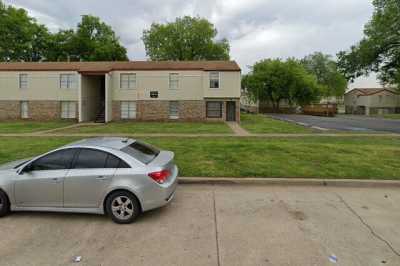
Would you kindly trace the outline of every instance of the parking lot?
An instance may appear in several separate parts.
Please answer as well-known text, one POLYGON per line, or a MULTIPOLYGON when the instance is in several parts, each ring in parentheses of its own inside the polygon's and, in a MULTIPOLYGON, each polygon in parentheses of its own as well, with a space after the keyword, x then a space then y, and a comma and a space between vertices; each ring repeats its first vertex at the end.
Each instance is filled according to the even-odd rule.
POLYGON ((146 213, 134 224, 126 225, 113 224, 107 217, 92 215, 44 213, 15 213, 0 220, 0 265, 204 265, 336 265, 328 259, 334 254, 337 258, 337 265, 400 265, 400 226, 400 192, 396 189, 360 188, 301 187, 221 185, 181 185, 178 189, 176 197, 169 206, 146 213), (82 261, 78 264, 73 262, 74 256, 82 256, 82 261))
POLYGON ((319 129, 324 129, 354 132, 379 132, 400 133, 400 120, 388 119, 377 118, 364 116, 346 115, 339 115, 335 117, 325 117, 305 115, 285 114, 270 114, 268 115, 274 118, 291 122, 295 122, 309 127, 313 127, 319 129))

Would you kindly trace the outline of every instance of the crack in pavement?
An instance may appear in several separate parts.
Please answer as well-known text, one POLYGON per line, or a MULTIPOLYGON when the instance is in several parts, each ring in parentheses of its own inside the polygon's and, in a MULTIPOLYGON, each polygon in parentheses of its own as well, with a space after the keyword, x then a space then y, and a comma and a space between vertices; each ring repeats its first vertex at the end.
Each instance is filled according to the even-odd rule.
POLYGON ((360 221, 370 232, 375 238, 381 241, 386 244, 389 248, 396 256, 400 257, 400 252, 395 249, 391 244, 391 243, 381 236, 377 234, 371 226, 367 223, 364 220, 348 203, 344 200, 342 196, 335 192, 336 195, 340 200, 346 207, 349 211, 355 215, 360 221))
POLYGON ((213 205, 214 217, 215 233, 216 243, 217 261, 217 265, 219 266, 221 265, 220 258, 219 245, 218 228, 217 219, 216 208, 215 191, 215 185, 213 191, 212 189, 213 197, 213 205))

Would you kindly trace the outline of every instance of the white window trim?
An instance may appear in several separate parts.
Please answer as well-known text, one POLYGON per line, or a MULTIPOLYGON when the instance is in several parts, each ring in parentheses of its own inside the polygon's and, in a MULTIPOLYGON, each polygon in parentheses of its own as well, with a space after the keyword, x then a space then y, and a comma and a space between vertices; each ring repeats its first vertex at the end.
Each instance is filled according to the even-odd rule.
POLYGON ((220 71, 210 71, 208 75, 208 85, 209 89, 213 89, 212 90, 216 89, 220 89, 221 87, 221 78, 220 71), (214 73, 218 73, 218 88, 211 88, 210 84, 211 82, 211 74, 214 73))
POLYGON ((170 101, 169 104, 168 111, 169 119, 176 120, 180 118, 180 114, 179 110, 180 105, 179 101, 170 101), (175 115, 171 115, 171 104, 173 103, 177 105, 176 108, 177 106, 177 114, 175 115))
POLYGON ((76 117, 76 110, 77 112, 76 102, 72 101, 61 101, 61 118, 64 119, 75 119, 76 117), (65 108, 63 111, 63 107, 67 107, 65 111, 65 108), (72 108, 70 107, 73 106, 72 108))
POLYGON ((179 73, 169 73, 168 80, 169 78, 169 89, 172 90, 178 90, 180 87, 180 77, 179 73), (172 88, 171 85, 171 77, 174 76, 176 77, 177 86, 176 88, 172 88))
POLYGON ((119 88, 122 90, 133 90, 137 88, 137 74, 135 73, 131 73, 132 72, 128 73, 120 73, 119 76, 119 88), (122 86, 122 76, 124 76, 124 75, 128 76, 128 87, 126 87, 126 88, 122 86), (134 76, 134 80, 133 85, 131 88, 130 85, 131 83, 129 77, 130 75, 134 76))
POLYGON ((59 75, 59 88, 62 89, 71 89, 75 88, 75 82, 74 77, 75 79, 75 74, 69 73, 64 73, 59 75), (65 76, 67 77, 66 83, 66 87, 63 87, 62 84, 62 77, 65 76))
POLYGON ((135 101, 121 101, 120 106, 120 118, 124 120, 135 119, 137 118, 137 102, 135 101), (126 104, 128 105, 127 116, 123 116, 123 105, 126 104), (131 105, 134 106, 134 110, 132 106, 132 110, 131 110, 130 105, 131 104, 133 104, 131 105), (131 111, 132 111, 132 115, 131 116, 131 111))
POLYGON ((19 85, 18 83, 19 89, 22 89, 23 90, 28 88, 28 74, 24 73, 20 73, 18 77, 18 79, 19 85), (23 83, 25 83, 25 87, 20 86, 22 85, 22 84, 21 80, 22 81, 21 77, 24 76, 26 77, 26 81, 23 83))
POLYGON ((20 104, 20 117, 23 119, 28 119, 30 117, 29 114, 29 102, 27 101, 21 101, 20 104), (26 104, 26 115, 24 115, 23 105, 26 104))

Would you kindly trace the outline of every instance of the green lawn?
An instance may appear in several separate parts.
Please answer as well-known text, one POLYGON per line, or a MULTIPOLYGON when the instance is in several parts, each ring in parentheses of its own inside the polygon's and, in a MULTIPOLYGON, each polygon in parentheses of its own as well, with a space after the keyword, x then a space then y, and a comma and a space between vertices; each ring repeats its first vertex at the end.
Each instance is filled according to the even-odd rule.
POLYGON ((260 134, 275 133, 312 133, 313 131, 309 128, 304 127, 293 123, 273 119, 261 114, 249 114, 241 113, 241 126, 247 130, 252 133, 260 134))
POLYGON ((73 122, 63 121, 35 122, 37 121, 8 121, 6 122, 0 122, 0 133, 29 133, 58 128, 67 126, 73 124, 73 122))
POLYGON ((232 133, 231 129, 223 122, 113 122, 106 124, 102 125, 86 126, 82 126, 62 131, 68 133, 106 133, 135 134, 158 133, 182 133, 191 134, 232 133))
MULTIPOLYGON (((165 137, 163 138, 146 138, 145 140, 164 149, 173 150, 176 154, 176 161, 180 169, 180 176, 227 177, 303 177, 383 179, 400 179, 400 138, 364 137, 322 137, 292 138, 288 139, 223 137, 217 138, 189 138, 165 137)), ((76 138, 4 138, 0 139, 0 163, 16 159, 32 156, 75 140, 76 138)))
POLYGON ((400 119, 400 114, 386 114, 384 115, 377 115, 374 117, 380 117, 388 119, 400 119))

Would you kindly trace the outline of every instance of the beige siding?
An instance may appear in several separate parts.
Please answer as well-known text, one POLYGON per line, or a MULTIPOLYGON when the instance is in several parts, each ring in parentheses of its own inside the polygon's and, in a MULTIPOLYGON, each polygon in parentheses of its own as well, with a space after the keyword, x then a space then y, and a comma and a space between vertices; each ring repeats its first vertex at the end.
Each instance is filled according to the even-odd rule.
POLYGON ((112 84, 113 100, 121 101, 124 100, 153 100, 150 96, 150 91, 159 91, 159 96, 156 100, 199 100, 203 98, 202 85, 202 72, 200 71, 137 71, 134 72, 130 71, 115 71, 111 73, 112 79, 112 84), (133 89, 120 89, 120 73, 136 73, 136 87, 133 89), (179 73, 179 85, 178 89, 169 89, 169 73, 179 73))
POLYGON ((220 76, 220 81, 219 88, 210 88, 209 76, 209 72, 203 72, 203 85, 204 97, 212 98, 216 97, 220 97, 222 98, 226 97, 233 98, 240 98, 241 76, 241 72, 219 72, 220 76))
POLYGON ((400 107, 400 96, 386 91, 385 91, 369 96, 364 96, 369 98, 369 107, 400 107))
POLYGON ((78 79, 79 75, 75 72, 60 72, 44 71, 22 72, 7 71, 3 72, 0 72, 0 100, 34 100, 77 101, 78 99, 78 79), (59 80, 61 74, 70 74, 68 73, 75 74, 75 87, 70 89, 60 89, 59 80), (28 84, 26 89, 19 89, 19 74, 23 73, 28 75, 28 84))

